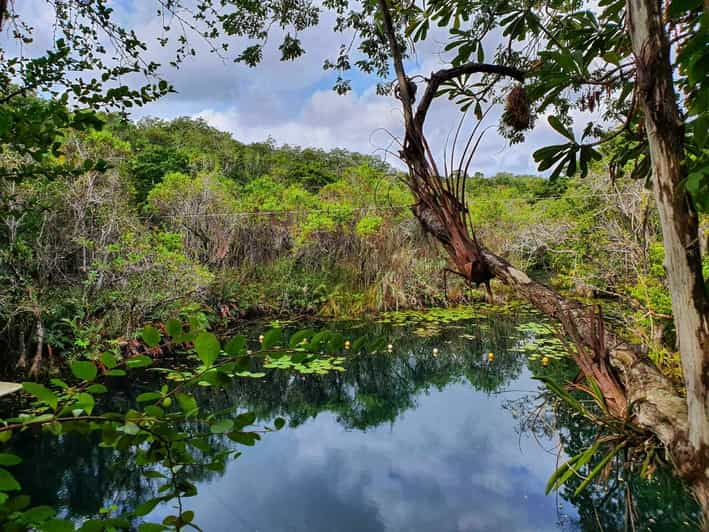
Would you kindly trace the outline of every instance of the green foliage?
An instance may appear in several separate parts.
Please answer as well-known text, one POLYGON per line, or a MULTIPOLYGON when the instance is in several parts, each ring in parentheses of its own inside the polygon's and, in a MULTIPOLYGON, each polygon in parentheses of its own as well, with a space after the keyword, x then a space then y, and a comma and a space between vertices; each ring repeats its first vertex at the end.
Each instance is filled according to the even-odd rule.
POLYGON ((137 202, 144 202, 153 187, 162 181, 165 176, 171 173, 188 172, 188 158, 176 149, 159 145, 148 145, 138 151, 130 161, 129 170, 135 185, 137 202))
MULTIPOLYGON (((178 369, 154 367, 156 362, 147 355, 127 356, 120 359, 106 352, 101 358, 101 365, 88 361, 75 361, 70 366, 75 380, 52 379, 51 387, 32 382, 23 383, 23 389, 35 399, 31 410, 16 417, 0 420, 0 439, 7 441, 12 435, 31 430, 44 430, 58 437, 73 433, 94 434, 103 448, 131 449, 146 478, 160 482, 159 495, 141 503, 132 509, 99 521, 102 526, 128 528, 132 522, 149 514, 158 504, 176 501, 181 505, 181 498, 196 494, 196 488, 180 471, 182 466, 196 463, 196 453, 205 452, 209 435, 223 435, 240 445, 253 446, 261 437, 261 433, 283 428, 285 420, 277 417, 273 427, 255 428, 256 415, 250 411, 228 416, 218 413, 205 413, 201 430, 186 430, 186 420, 197 415, 199 409, 195 394, 198 388, 224 386, 239 378, 260 379, 267 374, 254 368, 287 369, 305 374, 324 375, 332 371, 342 371, 343 358, 334 356, 342 352, 344 345, 341 335, 326 331, 313 336, 312 331, 295 332, 294 336, 312 341, 288 347, 279 328, 266 332, 260 351, 245 351, 245 337, 235 337, 223 345, 214 334, 203 329, 200 319, 191 319, 186 323, 172 319, 169 329, 183 346, 194 345, 194 356, 178 369), (136 396, 137 407, 113 411, 107 405, 97 408, 97 396, 107 391, 112 379, 148 367, 165 376, 153 389, 136 396), (179 409, 172 408, 174 398, 179 409), (319 351, 330 353, 324 358, 319 351)), ((36 526, 43 530, 75 530, 71 519, 63 519, 49 506, 30 506, 29 497, 24 496, 22 505, 10 494, 23 488, 7 467, 17 466, 21 460, 10 452, 0 454, 0 491, 0 521, 5 529, 21 529, 27 526, 36 526)), ((194 519, 193 513, 180 511, 153 526, 166 530, 177 530, 194 519)), ((225 451, 211 457, 213 469, 223 469, 226 461, 240 455, 239 451, 225 451)), ((162 339, 155 328, 147 326, 141 333, 143 341, 155 348, 162 339)), ((141 523, 140 530, 150 530, 151 523, 141 523)), ((84 524, 81 530, 93 529, 84 524)))
POLYGON ((372 236, 378 233, 384 222, 384 220, 381 216, 370 215, 362 217, 357 223, 355 229, 358 236, 365 237, 372 236))

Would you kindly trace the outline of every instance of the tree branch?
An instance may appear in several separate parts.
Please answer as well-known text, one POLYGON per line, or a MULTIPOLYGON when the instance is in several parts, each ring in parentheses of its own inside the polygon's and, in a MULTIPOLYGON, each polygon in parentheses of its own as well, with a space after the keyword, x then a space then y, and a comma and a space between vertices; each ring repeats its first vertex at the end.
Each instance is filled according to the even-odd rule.
POLYGON ((441 84, 459 77, 465 75, 477 73, 494 74, 510 77, 519 81, 523 81, 525 76, 524 72, 516 68, 507 66, 482 63, 468 63, 457 67, 440 70, 431 74, 430 79, 427 84, 426 90, 418 106, 415 117, 416 122, 419 127, 422 127, 431 104, 436 95, 441 84))

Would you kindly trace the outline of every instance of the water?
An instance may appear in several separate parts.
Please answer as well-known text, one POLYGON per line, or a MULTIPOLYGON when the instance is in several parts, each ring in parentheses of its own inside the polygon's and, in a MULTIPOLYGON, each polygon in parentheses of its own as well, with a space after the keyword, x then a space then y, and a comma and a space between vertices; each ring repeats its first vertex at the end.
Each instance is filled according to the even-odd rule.
MULTIPOLYGON (((240 409, 256 412, 261 425, 281 415, 289 422, 282 431, 267 434, 253 447, 244 447, 217 436, 209 441, 210 451, 186 473, 197 486, 197 496, 183 499, 183 509, 195 511, 195 521, 204 531, 323 531, 530 531, 624 529, 626 518, 624 485, 612 492, 600 485, 575 498, 567 488, 558 495, 544 495, 546 482, 565 453, 574 454, 593 441, 594 429, 562 415, 555 419, 561 431, 538 422, 548 417, 532 417, 543 389, 532 377, 533 370, 569 374, 571 365, 555 359, 547 369, 517 350, 530 336, 518 330, 518 318, 496 316, 441 326, 428 322, 396 327, 391 324, 333 325, 353 335, 370 335, 393 343, 393 352, 350 357, 346 372, 319 376, 271 372, 265 379, 241 382, 225 392, 209 390, 200 395, 201 412, 240 409), (244 453, 221 470, 209 469, 210 455, 239 447, 244 453), (489 363, 487 353, 495 353, 494 361, 489 363)), ((155 495, 157 484, 140 476, 139 469, 127 452, 99 448, 90 439, 71 434, 59 439, 46 435, 25 433, 14 446, 25 462, 14 470, 35 504, 49 504, 78 523, 115 503, 117 510, 128 510, 155 495)), ((663 473, 652 482, 632 480, 637 521, 639 530, 696 530, 697 508, 680 486, 663 473)), ((127 402, 141 390, 139 384, 113 395, 112 402, 127 402)), ((173 512, 167 504, 156 508, 145 518, 154 523, 173 512)))

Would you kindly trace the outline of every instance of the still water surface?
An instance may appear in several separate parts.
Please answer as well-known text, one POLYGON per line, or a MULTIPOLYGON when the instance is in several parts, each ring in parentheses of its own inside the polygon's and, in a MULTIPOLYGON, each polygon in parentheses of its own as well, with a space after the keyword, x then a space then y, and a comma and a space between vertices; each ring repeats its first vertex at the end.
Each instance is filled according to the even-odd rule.
MULTIPOLYGON (((205 391, 201 398, 201 412, 229 409, 255 411, 260 425, 280 416, 288 421, 285 429, 266 435, 220 472, 196 465, 188 474, 198 487, 198 495, 184 500, 184 509, 195 511, 195 521, 204 531, 284 532, 383 531, 506 531, 623 530, 628 520, 624 481, 613 491, 602 485, 574 498, 568 490, 545 496, 545 483, 565 454, 575 454, 593 441, 595 430, 564 414, 535 416, 543 388, 532 376, 535 371, 567 375, 572 369, 562 360, 553 360, 548 369, 519 350, 534 337, 517 326, 527 318, 492 316, 461 322, 394 325, 390 323, 332 325, 352 336, 371 335, 392 343, 393 351, 349 357, 345 373, 303 376, 274 371, 262 380, 241 382, 226 392, 205 391)), ((63 438, 24 434, 15 451, 25 458, 16 475, 36 503, 53 505, 78 523, 111 504, 125 511, 155 495, 156 486, 142 477, 128 454, 96 447, 94 443, 74 434, 63 438)), ((638 530, 696 530, 697 509, 685 492, 665 474, 650 482, 631 480, 638 530)), ((112 396, 111 401, 128 403, 141 389, 138 384, 112 396)), ((210 444, 216 452, 239 445, 216 436, 210 444)), ((146 519, 157 523, 172 509, 158 506, 146 519)))

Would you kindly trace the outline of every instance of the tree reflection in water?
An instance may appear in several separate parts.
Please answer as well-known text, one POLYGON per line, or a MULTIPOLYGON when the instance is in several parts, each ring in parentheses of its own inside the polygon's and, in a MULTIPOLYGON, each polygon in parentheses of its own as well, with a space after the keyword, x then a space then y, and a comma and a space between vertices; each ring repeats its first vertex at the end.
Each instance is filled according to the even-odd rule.
MULTIPOLYGON (((538 408, 549 394, 529 381, 529 371, 540 368, 515 349, 524 338, 513 318, 492 317, 444 326, 436 336, 423 337, 413 334, 414 327, 393 327, 388 324, 328 324, 353 338, 364 335, 393 343, 393 353, 361 354, 349 356, 345 372, 322 375, 303 375, 271 370, 262 380, 245 380, 225 390, 204 389, 198 396, 201 412, 244 410, 252 412, 265 424, 277 417, 285 418, 292 430, 316 418, 332 417, 339 426, 362 433, 395 423, 409 412, 415 412, 428 396, 457 385, 495 396, 510 416, 517 420, 518 437, 536 436, 542 445, 553 447, 552 440, 560 443, 565 455, 575 455, 594 441, 596 428, 560 409, 538 408), (528 388, 509 395, 505 392, 522 384, 528 388), (494 362, 488 362, 487 352, 495 353, 494 362)), ((64 515, 78 520, 99 514, 100 509, 115 504, 119 511, 127 511, 156 495, 156 484, 143 476, 131 452, 99 447, 96 439, 71 433, 60 438, 29 431, 15 439, 14 450, 25 459, 14 471, 34 504, 48 504, 60 509, 64 515)), ((571 529, 594 530, 624 530, 628 521, 626 490, 631 493, 638 530, 695 530, 698 508, 680 485, 665 472, 660 470, 651 482, 630 476, 622 483, 614 472, 608 485, 592 485, 576 497, 572 493, 582 479, 573 480, 559 495, 574 506, 578 515, 562 517, 556 525, 571 529)), ((236 446, 221 435, 214 435, 182 475, 203 487, 224 474, 213 457, 236 446)), ((128 389, 115 394, 107 400, 129 402, 145 388, 138 382, 128 389)), ((550 367, 559 378, 574 378, 571 365, 561 360, 550 367)), ((346 512, 331 499, 329 511, 343 518, 346 512)), ((449 404, 448 409, 471 408, 475 405, 449 404)), ((255 449, 245 448, 245 453, 257 453, 262 441, 255 449)))

